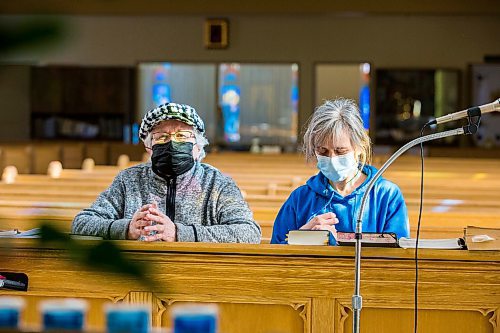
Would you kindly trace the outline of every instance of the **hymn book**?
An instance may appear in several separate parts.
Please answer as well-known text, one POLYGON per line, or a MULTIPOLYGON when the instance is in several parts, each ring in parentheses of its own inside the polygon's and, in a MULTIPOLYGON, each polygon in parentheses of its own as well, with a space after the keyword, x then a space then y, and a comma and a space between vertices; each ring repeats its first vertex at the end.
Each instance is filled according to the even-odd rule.
POLYGON ((329 245, 330 232, 326 230, 291 230, 288 234, 287 240, 289 245, 329 245))
MULTIPOLYGON (((17 229, 9 230, 0 230, 0 238, 41 238, 41 232, 40 228, 34 228, 25 231, 21 231, 17 229)), ((74 234, 69 234, 71 239, 82 240, 101 240, 104 238, 99 236, 94 236, 74 234)))
POLYGON ((24 231, 21 231, 17 229, 0 231, 0 238, 39 238, 40 236, 40 230, 39 228, 35 228, 33 229, 28 230, 24 231))
MULTIPOLYGON (((336 236, 333 236, 328 230, 293 230, 289 232, 287 240, 289 245, 341 245, 354 246, 355 242, 355 233, 351 232, 337 232, 336 236)), ((392 233, 363 233, 361 243, 362 241, 363 246, 389 247, 397 247, 398 245, 396 235, 392 233)))
MULTIPOLYGON (((465 242, 463 238, 449 238, 445 239, 419 239, 418 246, 419 249, 461 249, 465 248, 465 242)), ((401 248, 416 248, 416 239, 410 238, 401 237, 398 242, 401 248)))
POLYGON ((465 238, 468 250, 500 250, 500 228, 487 228, 471 226, 467 226, 465 230, 465 238))
MULTIPOLYGON (((367 232, 362 234, 361 240, 362 246, 375 247, 398 247, 397 236, 393 233, 375 233, 367 232)), ((340 245, 345 245, 354 246, 356 242, 355 236, 355 232, 337 232, 337 243, 340 245)))

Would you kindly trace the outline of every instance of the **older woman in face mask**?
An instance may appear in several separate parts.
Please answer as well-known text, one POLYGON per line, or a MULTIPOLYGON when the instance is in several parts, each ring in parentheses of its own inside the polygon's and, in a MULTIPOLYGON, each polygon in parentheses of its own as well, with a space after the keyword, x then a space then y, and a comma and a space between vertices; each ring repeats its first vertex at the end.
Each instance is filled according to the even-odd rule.
POLYGON ((101 236, 107 239, 139 239, 144 241, 219 242, 234 242, 259 243, 261 235, 260 227, 254 221, 250 210, 235 182, 210 165, 200 162, 205 155, 204 147, 208 142, 204 135, 205 128, 203 122, 194 109, 187 105, 168 103, 147 112, 141 124, 139 136, 144 142, 146 149, 151 155, 151 161, 131 167, 120 172, 108 189, 101 193, 91 207, 80 212, 75 218, 72 225, 72 233, 101 236))
MULTIPOLYGON (((371 154, 370 140, 363 126, 358 107, 352 100, 342 99, 327 101, 316 109, 309 122, 304 138, 304 151, 308 161, 316 160, 319 173, 308 180, 305 184, 293 191, 280 210, 275 221, 271 243, 279 243, 286 244, 287 235, 290 230, 329 230, 334 237, 337 231, 354 232, 355 223, 366 186, 376 172, 375 168, 369 165, 371 154)), ((401 192, 397 185, 380 177, 369 195, 363 219, 363 232, 394 233, 399 237, 409 237, 409 229, 406 205, 401 192)))

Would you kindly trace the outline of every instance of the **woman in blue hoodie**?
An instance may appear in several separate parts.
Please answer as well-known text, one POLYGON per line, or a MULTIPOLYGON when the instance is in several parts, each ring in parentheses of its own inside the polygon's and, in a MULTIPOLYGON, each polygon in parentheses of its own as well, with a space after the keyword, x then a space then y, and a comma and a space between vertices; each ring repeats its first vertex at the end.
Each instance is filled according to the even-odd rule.
MULTIPOLYGON (((371 159, 371 144, 369 136, 364 128, 358 107, 353 100, 340 98, 332 101, 327 101, 316 109, 309 122, 304 138, 304 152, 308 161, 316 160, 319 173, 308 180, 305 184, 294 190, 281 208, 274 223, 271 243, 287 244, 287 235, 290 230, 329 230, 335 237, 337 232, 354 232, 362 197, 365 192, 368 183, 378 170, 369 164, 371 159)), ((399 237, 409 237, 409 225, 406 205, 399 186, 385 179, 379 177, 370 193, 364 210, 363 223, 363 232, 394 233, 399 237)))

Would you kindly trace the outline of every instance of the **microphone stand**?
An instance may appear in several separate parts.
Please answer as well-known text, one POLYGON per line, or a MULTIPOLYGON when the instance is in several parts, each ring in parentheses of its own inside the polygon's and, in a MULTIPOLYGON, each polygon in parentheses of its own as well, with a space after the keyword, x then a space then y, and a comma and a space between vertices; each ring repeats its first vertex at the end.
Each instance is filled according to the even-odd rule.
POLYGON ((367 189, 363 195, 361 204, 356 224, 355 235, 355 285, 354 294, 352 297, 353 321, 353 332, 358 333, 360 332, 360 313, 362 306, 362 297, 360 294, 360 279, 361 251, 362 229, 362 219, 366 202, 369 194, 375 183, 390 165, 402 154, 412 147, 421 143, 457 135, 466 134, 475 134, 479 126, 481 115, 480 110, 473 110, 468 111, 468 125, 459 128, 438 133, 435 133, 420 137, 413 140, 406 144, 394 153, 383 165, 377 172, 367 185, 367 189))

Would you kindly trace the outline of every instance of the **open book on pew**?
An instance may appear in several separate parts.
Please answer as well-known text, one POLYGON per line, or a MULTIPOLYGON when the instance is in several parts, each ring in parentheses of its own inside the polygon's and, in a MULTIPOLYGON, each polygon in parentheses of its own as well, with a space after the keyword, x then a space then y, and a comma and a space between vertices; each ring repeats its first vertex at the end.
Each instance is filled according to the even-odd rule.
MULTIPOLYGON (((333 237, 329 231, 323 230, 291 230, 288 235, 288 244, 293 245, 341 245, 354 246, 355 242, 355 235, 351 232, 337 232, 337 236, 333 237)), ((397 247, 398 245, 396 235, 392 233, 363 233, 362 242, 363 246, 384 247, 397 247)))
POLYGON ((465 230, 465 236, 467 248, 472 251, 479 250, 493 250, 500 251, 500 228, 487 228, 471 226, 467 226, 465 230))
MULTIPOLYGON (((338 232, 336 238, 332 237, 329 231, 320 230, 316 231, 308 230, 291 230, 288 235, 288 244, 293 245, 344 245, 351 246, 355 245, 355 237, 353 232, 338 232)), ((416 239, 403 237, 398 240, 395 234, 391 233, 363 233, 362 242, 362 246, 377 247, 391 247, 412 248, 416 248, 416 239)), ((447 239, 419 239, 418 245, 419 249, 465 249, 465 240, 462 238, 449 238, 447 239)))
MULTIPOLYGON (((34 228, 26 231, 21 231, 17 229, 9 230, 0 230, 0 238, 41 238, 41 232, 40 228, 34 228)), ((68 235, 73 239, 82 240, 101 240, 104 238, 97 236, 92 236, 73 234, 68 235)))
POLYGON ((40 230, 39 228, 36 228, 28 230, 24 231, 21 231, 17 229, 0 231, 0 238, 40 238, 40 230))

